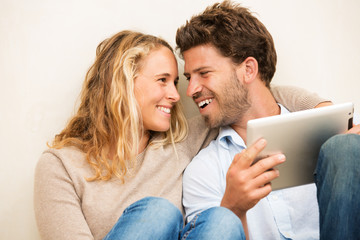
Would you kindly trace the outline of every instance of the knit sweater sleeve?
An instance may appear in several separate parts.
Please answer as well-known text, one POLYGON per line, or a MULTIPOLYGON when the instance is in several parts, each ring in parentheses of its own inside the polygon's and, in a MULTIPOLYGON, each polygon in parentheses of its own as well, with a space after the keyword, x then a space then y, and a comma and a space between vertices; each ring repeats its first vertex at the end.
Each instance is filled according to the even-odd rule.
POLYGON ((323 98, 319 96, 314 92, 310 92, 302 88, 291 86, 283 86, 271 85, 271 91, 273 95, 277 102, 285 106, 291 112, 304 110, 313 108, 319 104, 323 102, 328 102, 331 100, 323 98))
POLYGON ((36 166, 34 184, 34 206, 36 219, 41 239, 53 240, 78 239, 85 240, 94 239, 82 212, 80 199, 74 187, 74 184, 64 165, 60 158, 50 152, 44 152, 36 166))

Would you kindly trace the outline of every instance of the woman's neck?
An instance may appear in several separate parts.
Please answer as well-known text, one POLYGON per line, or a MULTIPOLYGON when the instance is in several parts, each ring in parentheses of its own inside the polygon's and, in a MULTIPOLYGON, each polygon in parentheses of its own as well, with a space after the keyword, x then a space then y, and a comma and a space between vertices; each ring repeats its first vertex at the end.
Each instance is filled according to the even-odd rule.
POLYGON ((147 146, 149 142, 150 137, 150 133, 149 131, 145 131, 140 140, 138 154, 139 154, 144 151, 144 150, 147 146))

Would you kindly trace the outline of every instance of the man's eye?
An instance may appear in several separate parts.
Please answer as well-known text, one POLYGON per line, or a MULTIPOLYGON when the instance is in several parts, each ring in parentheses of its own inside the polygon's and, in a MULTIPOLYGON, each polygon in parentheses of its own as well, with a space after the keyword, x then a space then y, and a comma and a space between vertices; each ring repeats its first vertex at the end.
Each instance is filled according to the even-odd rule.
POLYGON ((179 80, 175 80, 174 83, 175 87, 176 85, 177 87, 179 80))
POLYGON ((210 72, 207 71, 205 72, 200 72, 200 75, 203 76, 207 74, 208 73, 210 72))
POLYGON ((191 77, 189 76, 185 76, 187 81, 191 81, 190 80, 191 77))
POLYGON ((158 79, 158 81, 165 82, 166 82, 166 78, 162 78, 158 79))

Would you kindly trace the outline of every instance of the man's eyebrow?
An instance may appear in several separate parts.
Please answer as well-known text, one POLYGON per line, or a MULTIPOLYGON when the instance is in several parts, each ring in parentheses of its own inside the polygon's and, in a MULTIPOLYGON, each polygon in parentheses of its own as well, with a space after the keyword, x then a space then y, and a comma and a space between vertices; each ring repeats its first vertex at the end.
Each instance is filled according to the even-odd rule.
MULTIPOLYGON (((197 68, 192 71, 194 73, 196 73, 204 69, 208 68, 208 66, 205 66, 197 68)), ((185 77, 186 75, 190 75, 190 73, 186 72, 184 72, 185 77)))

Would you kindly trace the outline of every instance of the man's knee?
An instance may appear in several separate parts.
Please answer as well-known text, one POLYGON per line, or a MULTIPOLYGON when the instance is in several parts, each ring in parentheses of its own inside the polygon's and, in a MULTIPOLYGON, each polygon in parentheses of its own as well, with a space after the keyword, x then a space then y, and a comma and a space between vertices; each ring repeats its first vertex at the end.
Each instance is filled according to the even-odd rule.
POLYGON ((207 221, 213 224, 208 225, 210 226, 212 225, 212 230, 216 229, 217 235, 221 235, 225 237, 224 239, 230 239, 236 237, 236 239, 245 239, 245 237, 243 227, 241 222, 239 218, 230 210, 226 208, 222 207, 215 207, 207 210, 207 221))
POLYGON ((222 207, 216 207, 209 209, 210 211, 208 217, 208 218, 215 219, 220 222, 221 221, 225 223, 232 223, 236 225, 241 225, 241 222, 239 218, 230 210, 226 208, 222 207))
POLYGON ((345 183, 344 179, 350 180, 356 178, 358 178, 360 171, 358 167, 359 166, 360 152, 360 135, 350 134, 340 134, 332 137, 325 142, 321 148, 319 155, 317 166, 315 174, 315 179, 317 183, 322 179, 328 181, 335 181, 335 179, 338 179, 337 184, 345 183))
POLYGON ((339 134, 341 135, 336 135, 327 140, 322 146, 320 152, 319 159, 322 160, 325 158, 328 164, 330 163, 332 164, 344 166, 350 166, 357 162, 360 156, 360 135, 352 134, 339 134))
POLYGON ((354 134, 339 134, 330 138, 323 144, 322 148, 339 149, 351 150, 352 149, 355 147, 359 147, 360 141, 360 135, 354 134))

